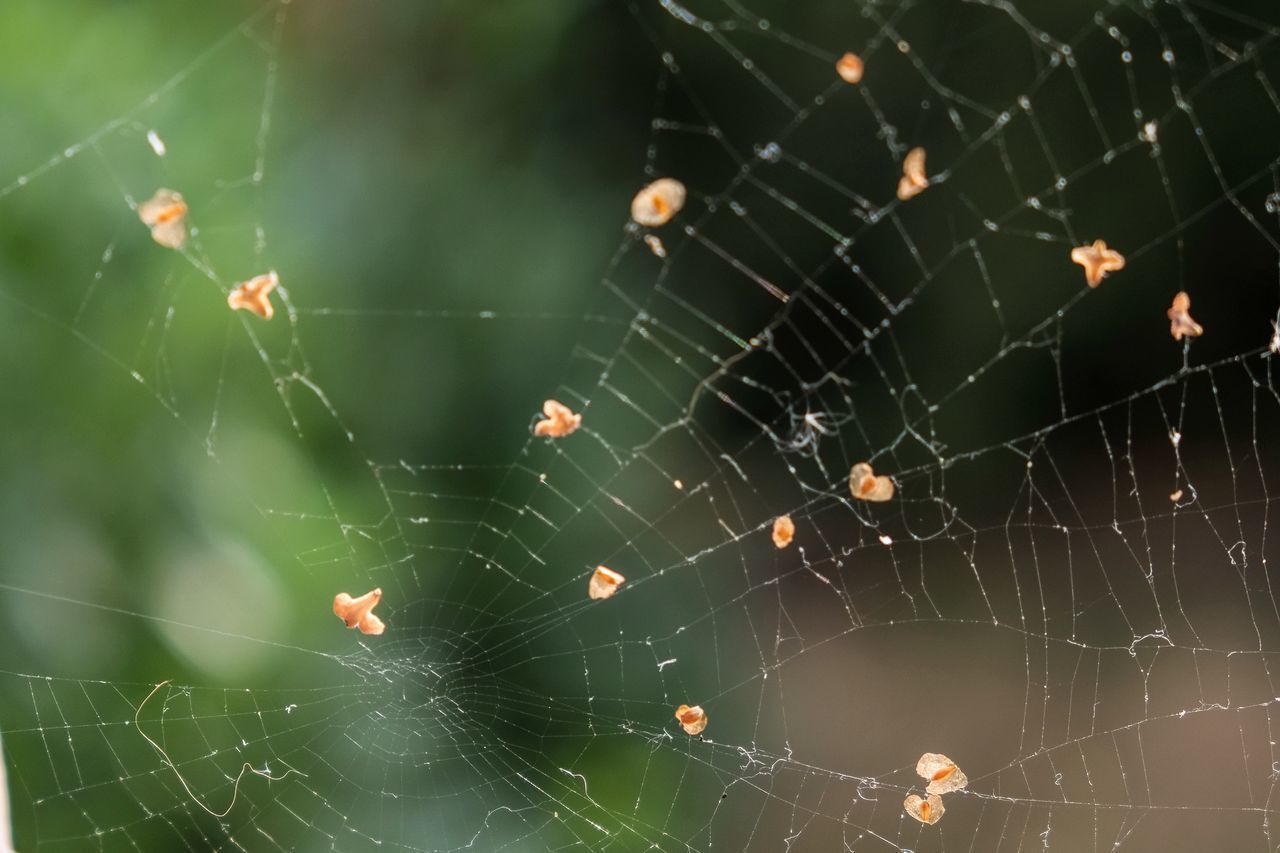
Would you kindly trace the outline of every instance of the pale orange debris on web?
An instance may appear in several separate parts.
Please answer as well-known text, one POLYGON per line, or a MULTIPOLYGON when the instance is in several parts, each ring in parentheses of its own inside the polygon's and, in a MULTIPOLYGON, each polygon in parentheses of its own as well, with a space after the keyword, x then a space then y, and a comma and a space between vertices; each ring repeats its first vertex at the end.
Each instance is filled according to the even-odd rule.
POLYGON ((279 285, 279 278, 274 270, 240 283, 228 293, 227 302, 229 307, 234 310, 247 310, 266 320, 270 320, 274 315, 274 308, 269 298, 271 293, 279 285))
POLYGON ((1188 293, 1179 291, 1175 296, 1171 306, 1167 311, 1167 316, 1170 321, 1171 334, 1175 341, 1180 341, 1185 337, 1197 337, 1203 334, 1203 327, 1192 319, 1189 313, 1190 299, 1188 293))
POLYGON ((673 482, 674 487, 678 490, 683 490, 684 486, 682 480, 676 478, 673 482))
POLYGON ((1095 289, 1109 273, 1121 270, 1125 267, 1125 258, 1119 253, 1109 248, 1104 240, 1099 239, 1088 245, 1074 247, 1071 251, 1071 260, 1084 268, 1087 286, 1095 289))
POLYGON ((376 588, 356 598, 343 591, 334 597, 333 612, 343 620, 347 628, 357 628, 365 635, 381 635, 385 629, 384 623, 371 610, 379 603, 382 593, 381 588, 376 588))
POLYGON ((919 776, 929 782, 926 789, 929 794, 945 794, 967 787, 968 779, 953 761, 943 754, 933 753, 924 753, 917 762, 916 771, 919 776))
POLYGON ((773 524, 772 531, 772 540, 776 548, 783 549, 789 546, 793 540, 796 528, 794 523, 789 515, 783 515, 776 518, 773 524))
POLYGON ((897 197, 903 201, 909 200, 924 191, 929 185, 929 181, 926 171, 926 153, 924 147, 917 147, 910 150, 904 159, 902 164, 903 174, 899 182, 897 190, 897 197))
POLYGON ((693 737, 700 734, 706 729, 708 722, 707 715, 700 706, 690 706, 682 704, 675 711, 675 717, 680 723, 685 732, 693 737))
POLYGON ((687 197, 687 191, 683 183, 673 178, 663 177, 652 182, 638 192, 631 203, 631 218, 639 225, 650 227, 662 226, 671 220, 683 207, 687 197))
POLYGON ((667 251, 662 241, 658 236, 652 234, 648 234, 644 236, 644 241, 649 248, 653 255, 659 258, 667 258, 667 251))
POLYGON ((1273 334, 1268 346, 1269 351, 1274 354, 1280 354, 1280 325, 1273 321, 1272 320, 1273 334))
POLYGON ((536 423, 534 429, 534 435, 556 438, 564 437, 576 431, 581 425, 582 415, 574 412, 565 405, 554 399, 549 399, 544 402, 542 410, 545 418, 536 423))
POLYGON ((936 824, 942 817, 944 813, 944 808, 941 797, 936 794, 929 794, 927 798, 923 798, 916 794, 909 794, 904 801, 904 810, 916 820, 929 825, 936 824))
POLYGON ((1169 495, 1170 502, 1176 502, 1180 500, 1183 496, 1183 489, 1177 489, 1169 495))
POLYGON ((140 219, 150 230, 154 241, 163 247, 178 250, 185 246, 187 238, 186 215, 189 209, 181 194, 173 190, 162 188, 156 191, 151 198, 141 203, 136 210, 140 219))
POLYGON ((589 581, 589 597, 594 600, 602 600, 611 597, 626 579, 623 575, 600 564, 594 571, 589 581))
POLYGON ((883 475, 876 475, 871 465, 865 462, 860 462, 851 467, 849 482, 850 490, 853 497, 857 499, 873 502, 884 502, 889 500, 894 496, 895 490, 894 483, 890 477, 883 475))
POLYGON ((857 55, 851 52, 846 52, 837 61, 835 66, 838 74, 843 81, 850 84, 856 84, 861 81, 864 70, 863 60, 857 55))

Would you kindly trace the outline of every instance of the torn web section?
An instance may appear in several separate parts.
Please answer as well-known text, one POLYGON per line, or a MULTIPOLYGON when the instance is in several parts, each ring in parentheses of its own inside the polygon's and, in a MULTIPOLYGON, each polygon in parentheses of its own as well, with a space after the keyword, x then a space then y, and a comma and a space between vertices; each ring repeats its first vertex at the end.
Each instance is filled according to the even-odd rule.
POLYGON ((316 744, 365 702, 359 693, 340 687, 276 692, 120 684, 45 678, 10 673, 5 676, 7 694, 22 704, 6 732, 6 746, 16 769, 11 779, 17 837, 35 837, 50 849, 78 850, 92 844, 109 850, 149 845, 168 847, 211 845, 226 837, 259 837, 259 830, 270 827, 285 837, 302 837, 306 826, 295 818, 275 820, 262 811, 277 808, 287 779, 291 793, 306 792, 313 808, 324 801, 306 783, 322 784, 326 766, 317 762, 316 744))

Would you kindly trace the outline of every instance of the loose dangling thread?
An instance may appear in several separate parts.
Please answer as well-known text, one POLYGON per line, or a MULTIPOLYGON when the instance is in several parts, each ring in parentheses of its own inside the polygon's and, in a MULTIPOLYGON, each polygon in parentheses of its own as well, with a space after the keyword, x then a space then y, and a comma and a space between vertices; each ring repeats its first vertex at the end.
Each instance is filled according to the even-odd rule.
MULTIPOLYGON (((269 771, 255 769, 248 761, 243 764, 233 783, 233 794, 230 802, 224 811, 217 812, 202 802, 179 771, 165 749, 142 730, 140 723, 140 715, 145 706, 161 688, 171 684, 171 680, 166 680, 157 684, 138 707, 135 713, 134 724, 138 732, 157 752, 165 765, 172 769, 181 785, 193 802, 210 815, 219 819, 229 815, 237 800, 240 784, 247 771, 271 781, 281 781, 293 773, 306 778, 307 774, 290 767, 280 776, 272 776, 269 771)), ((6 852, 0 847, 0 853, 6 852)))

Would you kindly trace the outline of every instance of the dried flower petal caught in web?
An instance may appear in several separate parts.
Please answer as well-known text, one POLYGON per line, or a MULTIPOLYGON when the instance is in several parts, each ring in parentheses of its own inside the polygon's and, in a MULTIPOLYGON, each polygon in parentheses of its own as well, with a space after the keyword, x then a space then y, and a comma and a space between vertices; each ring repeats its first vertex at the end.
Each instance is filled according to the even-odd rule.
POLYGON ((1087 286, 1095 289, 1110 272, 1119 271, 1125 267, 1125 259, 1121 254, 1109 248, 1104 240, 1098 239, 1091 244, 1073 248, 1071 252, 1071 261, 1084 267, 1087 286))
POLYGON ((685 186, 674 178, 664 177, 654 181, 639 191, 633 199, 631 206, 631 218, 639 225, 651 227, 662 226, 671 220, 682 208, 688 195, 685 186))
POLYGON ((852 465, 849 481, 850 490, 853 497, 857 499, 873 502, 884 502, 890 500, 894 495, 895 489, 893 481, 888 476, 875 474, 870 464, 863 462, 852 465))
POLYGON ((600 564, 596 569, 589 580, 589 597, 594 600, 600 600, 609 598, 616 592, 618 587, 626 580, 624 576, 600 564))
POLYGON ((917 762, 916 771, 919 776, 928 781, 926 790, 931 794, 944 794, 965 788, 968 781, 962 770, 945 755, 936 753, 924 753, 917 762))
POLYGON ((376 588, 355 599, 344 591, 335 596, 333 608, 335 614, 344 621, 347 628, 358 627, 361 632, 368 635, 381 635, 386 625, 371 611, 380 601, 382 593, 381 588, 376 588))
POLYGON ((795 524, 789 515, 782 515, 775 519, 772 530, 772 539, 777 549, 782 549, 788 547, 791 543, 794 537, 795 531, 795 524))
POLYGON ((534 435, 556 438, 567 436, 577 430, 581 424, 582 415, 571 411, 567 406, 553 399, 549 399, 544 402, 543 409, 544 419, 537 422, 534 428, 534 435))
POLYGON ((279 280, 276 272, 272 271, 238 284, 228 295, 227 302, 232 310, 247 310, 266 320, 270 320, 274 315, 274 309, 269 297, 271 292, 278 286, 279 280))
POLYGON ((140 219, 150 229, 154 241, 163 247, 178 250, 184 248, 187 238, 186 216, 188 207, 180 193, 162 187, 156 191, 151 198, 138 205, 137 212, 140 219))
POLYGON ((904 808, 907 813, 916 820, 929 825, 937 823, 942 817, 944 813, 944 808, 941 797, 936 794, 929 794, 927 798, 922 798, 916 794, 909 794, 904 801, 904 808))
POLYGON ((708 725, 708 717, 700 706, 690 706, 682 704, 675 710, 675 717, 680 723, 685 732, 693 737, 702 733, 708 725))
POLYGON ((903 201, 911 199, 928 187, 929 181, 925 170, 926 162, 926 153, 924 147, 916 147, 909 151, 903 161, 902 167, 903 173, 897 188, 897 197, 903 201))
POLYGON ((858 84, 862 78, 865 65, 859 56, 851 52, 845 52, 836 63, 836 70, 841 79, 850 84, 858 84))
POLYGON ((1190 297, 1186 292, 1180 292, 1175 295, 1171 306, 1167 311, 1167 316, 1170 321, 1171 334, 1175 341, 1180 341, 1185 337, 1197 337, 1203 334, 1203 327, 1194 321, 1189 313, 1190 297))

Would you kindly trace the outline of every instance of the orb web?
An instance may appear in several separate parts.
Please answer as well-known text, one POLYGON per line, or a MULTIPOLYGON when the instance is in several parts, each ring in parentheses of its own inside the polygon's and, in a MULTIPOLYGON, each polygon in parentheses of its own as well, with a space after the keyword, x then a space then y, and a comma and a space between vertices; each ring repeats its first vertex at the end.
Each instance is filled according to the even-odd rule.
MULTIPOLYGON (((585 290, 567 284, 534 306, 515 290, 485 308, 428 288, 376 290, 379 308, 308 284, 331 259, 292 223, 277 175, 311 154, 273 143, 280 121, 305 133, 308 116, 277 90, 303 52, 308 9, 274 0, 218 25, 220 36, 59 153, 35 152, 0 189, 6 222, 53 223, 70 208, 103 248, 0 284, 11 363, 63 349, 78 387, 146 399, 145 438, 189 457, 193 512, 219 546, 207 565, 176 558, 150 590, 77 561, 74 540, 41 557, 23 549, 0 587, 9 619, 0 719, 18 849, 771 850, 1273 849, 1279 606, 1267 563, 1280 401, 1272 371, 1280 217, 1280 18, 1264 4, 947 2, 861 3, 805 11, 734 0, 630 3, 625 36, 647 57, 648 149, 616 196, 616 249, 585 290), (122 624, 168 648, 144 683, 68 667, 40 644, 78 624, 90 646, 122 624), (430 349, 439 329, 463 327, 486 359, 545 381, 522 396, 486 399, 467 362, 430 349), (190 204, 188 247, 160 259, 134 209, 161 185, 177 188, 190 204), (928 751, 950 755, 969 779, 932 826, 906 815, 903 798, 924 794, 915 761, 928 751), (678 177, 689 193, 675 217, 650 229, 627 223, 632 194, 660 177, 678 177), (328 610, 333 594, 381 588, 382 637, 342 631, 328 610), (226 310, 235 283, 278 269, 274 319, 226 310), (234 140, 243 171, 213 175, 182 152, 208 133, 234 140), (1127 265, 1089 289, 1070 252, 1102 238, 1127 265), (848 477, 859 462, 893 479, 891 500, 855 500, 848 477), (583 415, 572 435, 533 435, 547 398, 583 415), (1168 304, 1187 291, 1204 335, 1170 340, 1168 304), (267 655, 276 668, 246 683, 216 675, 227 660, 267 655), (379 344, 388 353, 377 377, 344 372, 351 349, 379 344), (903 158, 927 149, 927 185, 900 201, 903 158), (494 438, 485 459, 451 459, 448 440, 479 431, 494 438), (415 411, 438 440, 428 448, 388 424, 415 411), (627 578, 607 600, 587 596, 597 565, 627 578), (690 737, 672 714, 682 704, 705 709, 707 728, 690 737), (774 519, 793 520, 790 547, 774 547, 774 519), (863 61, 855 84, 836 70, 847 51, 863 61), (195 622, 190 595, 227 603, 195 622), (255 556, 222 541, 265 541, 255 556)), ((32 431, 74 414, 45 412, 18 421, 32 431)), ((314 199, 336 191, 341 175, 318 173, 314 199)))

